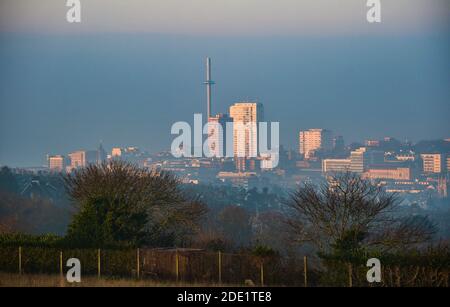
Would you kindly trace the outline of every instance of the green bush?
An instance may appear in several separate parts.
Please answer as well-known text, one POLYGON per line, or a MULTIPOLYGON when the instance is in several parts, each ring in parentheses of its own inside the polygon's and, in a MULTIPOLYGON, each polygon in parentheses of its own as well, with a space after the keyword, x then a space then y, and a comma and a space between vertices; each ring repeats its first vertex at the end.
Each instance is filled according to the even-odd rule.
POLYGON ((52 234, 38 235, 33 235, 17 233, 10 233, 12 234, 6 233, 8 234, 0 234, 0 247, 13 247, 26 246, 33 247, 31 246, 38 247, 56 247, 60 246, 65 245, 64 238, 52 234))

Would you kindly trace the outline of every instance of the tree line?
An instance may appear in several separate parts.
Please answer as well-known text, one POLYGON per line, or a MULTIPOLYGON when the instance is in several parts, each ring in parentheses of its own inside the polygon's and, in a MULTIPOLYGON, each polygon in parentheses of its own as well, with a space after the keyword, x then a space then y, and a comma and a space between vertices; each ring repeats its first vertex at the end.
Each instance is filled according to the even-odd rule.
MULTIPOLYGON (((250 251, 268 254, 293 254, 301 252, 319 256, 323 259, 332 257, 346 259, 369 255, 392 254, 423 249, 436 241, 437 226, 427 216, 406 214, 399 209, 400 197, 396 194, 386 193, 382 187, 373 182, 367 181, 352 173, 335 174, 316 184, 305 182, 293 191, 288 191, 281 196, 276 196, 268 191, 213 189, 183 186, 179 178, 168 172, 144 169, 123 161, 112 161, 97 165, 91 165, 61 177, 68 200, 73 206, 68 217, 68 227, 63 236, 57 238, 42 236, 35 240, 86 248, 129 247, 196 247, 210 250, 233 251, 250 251), (240 202, 256 204, 250 211, 240 202), (209 205, 214 198, 218 205, 209 205), (230 199, 231 204, 225 205, 226 199, 230 199)), ((0 220, 1 244, 14 244, 14 240, 31 243, 33 238, 10 234, 15 232, 30 233, 29 229, 9 220, 19 210, 34 212, 38 207, 43 212, 52 211, 56 220, 59 212, 49 202, 46 206, 41 198, 28 205, 23 198, 14 198, 14 193, 4 191, 15 189, 12 174, 2 168, 0 175, 0 220), (15 207, 14 201, 19 201, 22 205, 15 207)))

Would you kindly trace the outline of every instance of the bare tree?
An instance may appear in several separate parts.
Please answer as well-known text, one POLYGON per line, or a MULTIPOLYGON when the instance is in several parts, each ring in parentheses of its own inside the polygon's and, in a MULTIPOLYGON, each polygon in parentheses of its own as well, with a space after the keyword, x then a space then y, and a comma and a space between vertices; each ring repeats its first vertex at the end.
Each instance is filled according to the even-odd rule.
POLYGON ((431 239, 436 230, 433 224, 423 217, 402 217, 397 214, 397 209, 399 202, 398 194, 386 193, 382 186, 363 179, 357 174, 346 172, 329 176, 326 181, 318 185, 307 183, 300 186, 289 198, 288 204, 293 213, 287 221, 296 242, 308 242, 313 244, 321 251, 328 252, 332 249, 345 250, 349 251, 363 247, 369 248, 375 246, 379 249, 387 250, 405 247, 425 242, 431 239))

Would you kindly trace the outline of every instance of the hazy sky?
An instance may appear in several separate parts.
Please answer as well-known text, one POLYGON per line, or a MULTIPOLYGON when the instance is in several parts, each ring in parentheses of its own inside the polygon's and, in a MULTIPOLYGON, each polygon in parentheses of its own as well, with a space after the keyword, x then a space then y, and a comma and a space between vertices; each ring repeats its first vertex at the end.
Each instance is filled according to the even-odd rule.
POLYGON ((265 105, 266 119, 280 122, 281 142, 289 147, 296 147, 298 130, 315 127, 328 128, 344 136, 347 142, 383 137, 387 135, 415 140, 449 137, 450 91, 450 0, 382 0, 382 24, 368 24, 365 19, 366 11, 365 0, 163 0, 159 1, 117 0, 82 0, 82 24, 67 24, 65 0, 0 0, 0 164, 28 166, 44 164, 46 154, 64 153, 82 148, 95 148, 101 138, 106 147, 134 145, 153 151, 170 148, 170 125, 177 120, 192 121, 194 112, 205 112, 206 105, 203 85, 205 56, 213 57, 213 77, 217 83, 214 88, 213 111, 225 112, 233 102, 243 99, 257 99, 265 105))
POLYGON ((81 0, 82 8, 82 23, 74 26, 65 22, 66 0, 1 0, 0 13, 2 28, 8 30, 59 32, 137 32, 230 35, 274 35, 354 33, 369 32, 380 28, 386 31, 411 31, 422 30, 427 27, 444 26, 448 25, 450 7, 449 0, 381 0, 383 24, 375 27, 366 23, 367 0, 189 0, 81 0))

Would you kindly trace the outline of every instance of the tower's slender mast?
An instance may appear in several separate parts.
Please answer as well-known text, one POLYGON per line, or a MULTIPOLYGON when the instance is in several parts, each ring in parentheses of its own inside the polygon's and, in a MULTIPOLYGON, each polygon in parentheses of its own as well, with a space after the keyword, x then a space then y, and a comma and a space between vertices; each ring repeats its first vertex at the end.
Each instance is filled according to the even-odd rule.
POLYGON ((206 85, 207 95, 207 118, 208 120, 211 116, 211 103, 212 99, 211 98, 212 94, 212 90, 211 85, 215 84, 215 82, 211 80, 211 60, 208 56, 206 59, 206 81, 203 83, 206 85))

